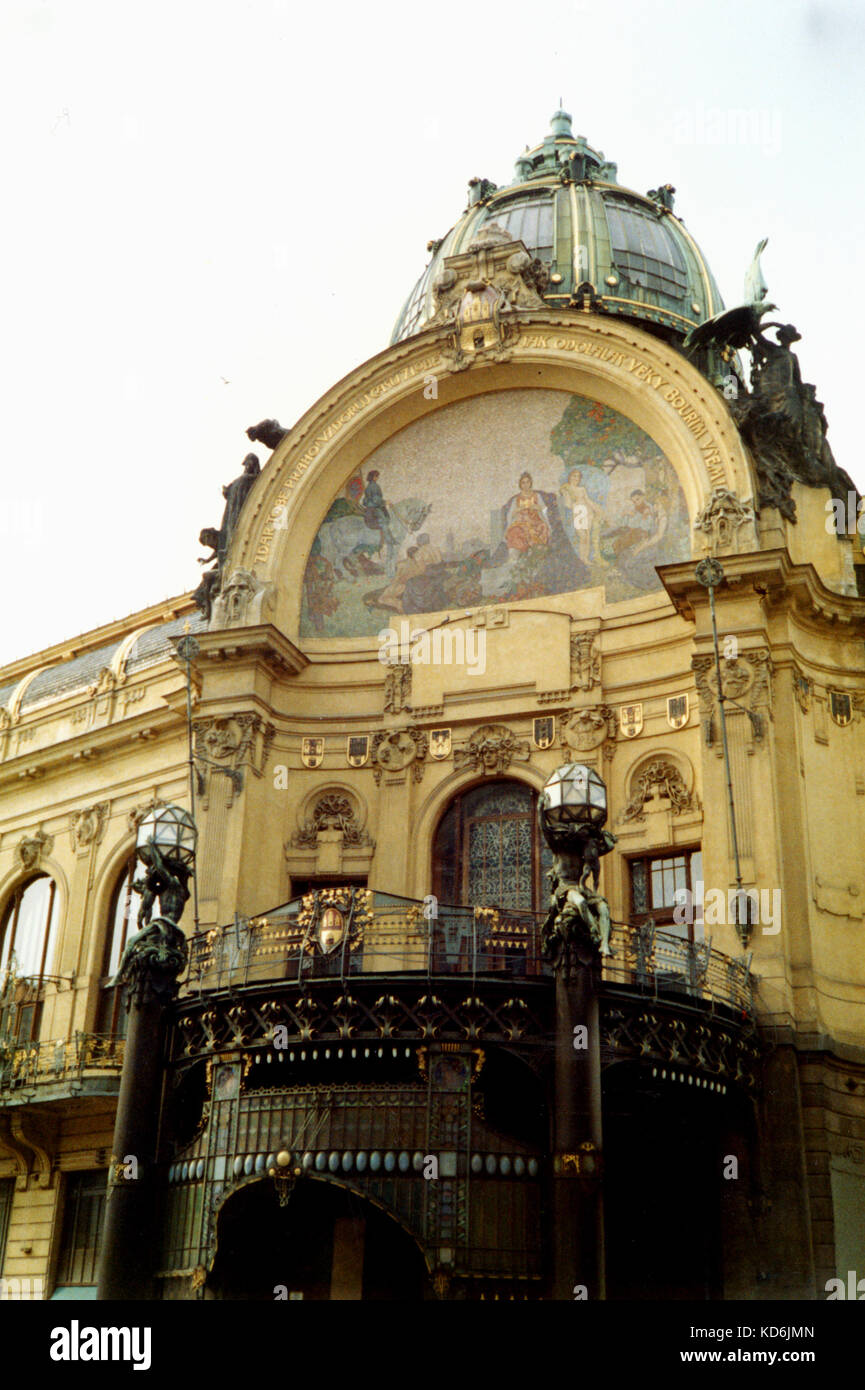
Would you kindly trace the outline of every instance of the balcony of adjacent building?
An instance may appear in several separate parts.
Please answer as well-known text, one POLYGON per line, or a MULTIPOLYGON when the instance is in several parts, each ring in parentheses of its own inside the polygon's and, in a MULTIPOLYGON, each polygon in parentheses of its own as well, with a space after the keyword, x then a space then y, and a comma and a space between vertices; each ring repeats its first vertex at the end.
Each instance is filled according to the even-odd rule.
POLYGON ((75 1016, 72 976, 49 973, 57 961, 60 935, 59 895, 56 882, 49 874, 37 873, 23 878, 11 891, 0 918, 0 1107, 47 1106, 74 1098, 116 1098, 123 1064, 125 1019, 118 990, 100 988, 95 1014, 88 1030, 75 1025, 86 1020, 75 1016))
POLYGON ((119 1036, 76 1031, 70 1038, 23 1042, 14 1035, 0 1036, 0 1106, 43 1105, 74 1098, 117 1097, 126 1041, 119 1036))

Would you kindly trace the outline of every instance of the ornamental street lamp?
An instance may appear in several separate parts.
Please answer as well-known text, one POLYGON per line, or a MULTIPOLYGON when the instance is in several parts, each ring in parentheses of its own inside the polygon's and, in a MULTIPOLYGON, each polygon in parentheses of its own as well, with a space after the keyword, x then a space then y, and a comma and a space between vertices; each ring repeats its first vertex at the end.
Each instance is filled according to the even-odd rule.
POLYGON ((589 964, 596 946, 604 957, 612 954, 610 946, 611 921, 607 902, 598 892, 601 856, 608 853, 616 842, 616 837, 602 828, 607 817, 607 787, 594 769, 582 764, 572 763, 558 768, 547 781, 538 800, 539 827, 554 854, 551 882, 552 896, 548 916, 542 928, 542 946, 545 953, 570 974, 574 955, 584 964, 589 964))
POLYGON ((548 837, 552 835, 558 838, 575 827, 601 827, 607 818, 607 805, 606 786, 593 768, 582 764, 572 763, 558 768, 547 781, 541 796, 542 817, 548 837))
POLYGON ((178 924, 189 896, 188 882, 193 872, 197 833, 193 817, 181 807, 171 805, 154 809, 140 822, 135 850, 144 872, 132 885, 141 894, 137 931, 126 947, 115 982, 124 986, 129 1018, 115 1125, 98 1285, 99 1299, 146 1299, 152 1296, 154 1248, 158 1120, 166 1013, 178 990, 178 978, 189 960, 186 939, 178 924))
POLYGON ((190 813, 179 807, 170 805, 156 808, 143 817, 139 824, 136 846, 137 853, 144 863, 149 863, 151 859, 150 849, 153 845, 164 857, 177 860, 186 867, 191 866, 194 862, 197 839, 197 829, 190 813))

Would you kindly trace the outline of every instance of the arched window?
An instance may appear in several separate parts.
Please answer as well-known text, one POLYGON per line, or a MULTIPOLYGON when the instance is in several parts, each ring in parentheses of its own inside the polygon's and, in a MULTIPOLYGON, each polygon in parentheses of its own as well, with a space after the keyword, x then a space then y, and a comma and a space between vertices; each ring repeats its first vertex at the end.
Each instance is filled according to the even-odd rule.
POLYGON ((95 1028, 99 1034, 125 1035, 127 1017, 122 998, 123 990, 111 984, 115 977, 127 942, 137 931, 137 916, 141 897, 132 887, 138 866, 134 852, 119 876, 112 895, 105 944, 100 992, 95 1028))
POLYGON ((439 824, 435 838, 433 860, 433 891, 442 903, 476 906, 496 906, 504 909, 538 911, 547 906, 548 882, 544 876, 551 863, 550 853, 537 828, 536 812, 537 794, 522 782, 500 780, 483 784, 457 796, 448 807, 439 824))
POLYGON ((43 981, 53 965, 59 919, 57 887, 54 880, 43 873, 17 885, 7 902, 0 923, 0 977, 8 980, 4 993, 0 1031, 24 1044, 38 1038, 41 1009, 43 981), (9 981, 6 974, 14 971, 15 981, 9 981))
POLYGON ((15 973, 19 978, 25 976, 40 982, 51 966, 58 920, 56 884, 48 875, 40 875, 16 886, 6 905, 0 926, 0 971, 5 972, 14 958, 15 973))

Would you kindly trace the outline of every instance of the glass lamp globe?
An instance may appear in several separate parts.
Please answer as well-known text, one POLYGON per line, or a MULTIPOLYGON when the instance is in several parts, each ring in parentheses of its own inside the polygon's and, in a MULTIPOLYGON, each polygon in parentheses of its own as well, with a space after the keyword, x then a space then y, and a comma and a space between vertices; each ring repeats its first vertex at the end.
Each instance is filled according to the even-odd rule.
POLYGON ((542 824, 546 832, 555 834, 583 826, 602 827, 607 817, 606 785, 593 768, 573 762, 558 768, 546 782, 539 800, 539 808, 542 824))
POLYGON ((194 861, 198 831, 190 814, 182 808, 172 805, 152 809, 139 823, 136 847, 146 861, 147 845, 153 841, 162 855, 188 865, 194 861))

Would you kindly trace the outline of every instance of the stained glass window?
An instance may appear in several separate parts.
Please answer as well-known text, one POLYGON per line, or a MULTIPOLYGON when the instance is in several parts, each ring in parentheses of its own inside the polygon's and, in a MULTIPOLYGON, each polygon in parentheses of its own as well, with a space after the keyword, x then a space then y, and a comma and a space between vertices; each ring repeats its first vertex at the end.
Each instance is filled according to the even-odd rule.
POLYGON ((642 913, 647 911, 648 907, 646 864, 642 859, 631 862, 633 907, 635 912, 642 913))
POLYGON ((495 906, 508 909, 537 910, 545 903, 549 885, 544 877, 552 859, 536 828, 536 795, 532 789, 520 783, 501 781, 486 783, 456 798, 443 817, 436 835, 434 857, 436 891, 441 900, 475 906, 495 906))

